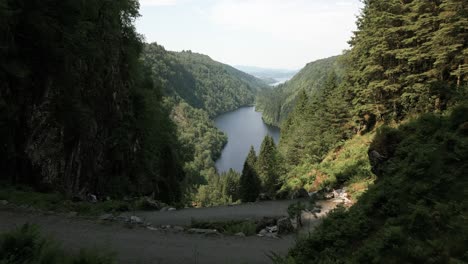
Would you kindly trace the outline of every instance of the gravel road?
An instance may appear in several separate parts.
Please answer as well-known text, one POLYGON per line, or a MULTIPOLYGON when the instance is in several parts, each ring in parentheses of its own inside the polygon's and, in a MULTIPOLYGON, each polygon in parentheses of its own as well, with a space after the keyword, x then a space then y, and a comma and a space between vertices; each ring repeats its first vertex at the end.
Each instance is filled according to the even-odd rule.
MULTIPOLYGON (((160 230, 154 231, 143 228, 137 228, 129 229, 118 223, 101 223, 97 221, 56 215, 46 215, 9 209, 0 207, 0 233, 12 229, 25 223, 33 223, 39 226, 43 233, 59 241, 69 250, 77 250, 81 248, 105 248, 117 253, 118 263, 159 263, 163 264, 168 263, 270 263, 268 256, 271 252, 278 254, 284 254, 294 245, 295 235, 289 235, 278 239, 261 237, 209 236, 170 232, 160 230)), ((192 219, 203 220, 256 219, 265 216, 276 216, 287 215, 287 206, 294 201, 274 201, 232 206, 196 209, 186 209, 178 211, 164 212, 133 212, 154 225, 188 225, 192 219)))

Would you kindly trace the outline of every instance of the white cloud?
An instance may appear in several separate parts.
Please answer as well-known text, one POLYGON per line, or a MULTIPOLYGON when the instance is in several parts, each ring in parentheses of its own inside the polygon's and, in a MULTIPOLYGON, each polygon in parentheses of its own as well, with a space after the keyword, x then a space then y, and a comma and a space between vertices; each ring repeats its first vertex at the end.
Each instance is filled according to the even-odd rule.
POLYGON ((177 0, 140 0, 140 5, 143 6, 169 6, 177 4, 177 0))
POLYGON ((282 38, 290 38, 291 40, 302 41, 321 38, 321 42, 330 44, 333 40, 335 36, 343 36, 343 32, 348 37, 354 28, 356 11, 360 5, 358 0, 290 0, 286 1, 282 0, 221 0, 216 2, 211 11, 211 19, 216 23, 235 31, 252 31, 260 33, 267 33, 282 38))

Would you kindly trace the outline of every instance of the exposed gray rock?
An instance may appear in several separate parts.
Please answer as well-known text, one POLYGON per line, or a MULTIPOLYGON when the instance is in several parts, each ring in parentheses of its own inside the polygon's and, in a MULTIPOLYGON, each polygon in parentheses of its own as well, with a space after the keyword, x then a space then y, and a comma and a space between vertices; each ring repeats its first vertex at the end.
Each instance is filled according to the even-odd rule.
POLYGON ((270 233, 274 233, 278 232, 278 226, 274 225, 276 226, 266 227, 266 230, 270 233))
POLYGON ((180 226, 174 226, 172 229, 177 232, 183 232, 185 230, 184 227, 180 226))
POLYGON ((153 231, 157 231, 160 229, 151 226, 147 226, 147 229, 153 231))
POLYGON ((114 216, 111 214, 104 214, 100 216, 99 219, 105 221, 110 221, 114 220, 114 216))
POLYGON ((171 207, 166 210, 168 211, 175 211, 178 209, 171 207))
POLYGON ((141 218, 137 216, 130 216, 130 223, 135 224, 143 224, 143 222, 141 218))
POLYGON ((93 194, 88 194, 87 198, 88 202, 95 203, 97 203, 98 199, 97 201, 97 196, 93 194))
POLYGON ((236 233, 235 236, 243 237, 247 237, 246 236, 243 232, 238 232, 240 233, 236 233))
POLYGON ((130 222, 130 221, 129 217, 122 215, 118 215, 120 216, 115 217, 115 220, 122 222, 130 222))
POLYGON ((188 233, 197 234, 201 234, 205 235, 210 234, 216 234, 218 233, 216 229, 206 229, 194 228, 190 228, 189 230, 188 228, 188 233))
POLYGON ((1 205, 5 206, 9 204, 10 203, 6 200, 0 200, 0 205, 1 205))
POLYGON ((294 231, 294 228, 289 217, 285 217, 283 218, 282 218, 277 221, 278 231, 279 234, 286 234, 294 231))
POLYGON ((262 229, 258 234, 260 236, 264 236, 269 232, 265 229, 262 229))
POLYGON ((276 225, 276 220, 275 218, 267 217, 263 217, 262 219, 257 222, 256 229, 256 233, 257 233, 261 232, 259 231, 269 226, 273 226, 276 225))

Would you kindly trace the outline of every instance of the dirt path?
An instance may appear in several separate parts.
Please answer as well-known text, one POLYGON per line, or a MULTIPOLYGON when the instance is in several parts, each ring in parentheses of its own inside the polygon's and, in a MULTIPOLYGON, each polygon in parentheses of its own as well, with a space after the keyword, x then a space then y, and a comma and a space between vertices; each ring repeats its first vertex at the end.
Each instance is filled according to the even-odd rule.
MULTIPOLYGON (((25 223, 33 223, 39 226, 44 234, 50 236, 63 243, 64 247, 73 250, 84 248, 104 248, 116 252, 119 263, 159 263, 163 264, 168 263, 270 263, 268 256, 272 251, 278 254, 285 254, 294 244, 295 236, 291 235, 277 239, 260 237, 211 236, 197 235, 160 231, 153 231, 143 228, 128 229, 121 224, 101 223, 95 221, 52 215, 43 215, 0 208, 0 233, 12 229, 25 223)), ((277 201, 233 206, 225 206, 213 208, 189 209, 171 212, 136 212, 135 214, 143 218, 154 225, 184 225, 189 224, 192 218, 199 220, 218 220, 254 218, 260 218, 264 216, 274 216, 287 215, 287 206, 293 201, 277 201)))

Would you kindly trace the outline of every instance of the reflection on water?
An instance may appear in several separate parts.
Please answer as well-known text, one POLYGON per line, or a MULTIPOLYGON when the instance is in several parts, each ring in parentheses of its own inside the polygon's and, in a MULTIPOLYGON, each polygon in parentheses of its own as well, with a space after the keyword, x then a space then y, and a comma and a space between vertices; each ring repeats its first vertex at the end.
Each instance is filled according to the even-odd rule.
POLYGON ((228 142, 222 152, 221 156, 216 162, 216 167, 220 173, 227 171, 231 168, 239 172, 242 172, 243 164, 251 145, 253 145, 258 154, 259 149, 264 137, 267 135, 273 136, 275 143, 278 143, 280 132, 279 128, 266 125, 261 118, 261 113, 255 111, 255 107, 243 107, 234 111, 223 114, 214 119, 216 125, 219 129, 227 134, 228 138, 228 142))

